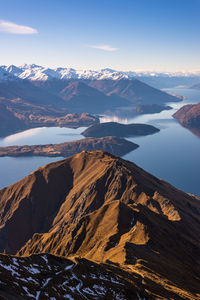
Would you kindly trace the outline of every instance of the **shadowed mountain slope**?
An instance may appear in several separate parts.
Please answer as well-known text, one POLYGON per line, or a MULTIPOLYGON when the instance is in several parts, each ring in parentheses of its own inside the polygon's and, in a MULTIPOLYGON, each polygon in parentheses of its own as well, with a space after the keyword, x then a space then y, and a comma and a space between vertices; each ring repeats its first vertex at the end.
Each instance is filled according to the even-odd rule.
POLYGON ((98 90, 87 85, 81 81, 70 81, 66 86, 59 94, 62 99, 66 102, 66 107, 71 111, 81 112, 98 113, 106 111, 108 109, 112 109, 117 107, 130 105, 129 101, 123 98, 121 98, 117 95, 110 95, 108 96, 98 90))
POLYGON ((200 271, 199 253, 200 227, 200 199, 179 190, 149 174, 132 163, 124 160, 102 151, 82 152, 69 158, 40 168, 19 182, 0 191, 0 251, 12 254, 17 253, 22 256, 43 252, 68 257, 80 256, 96 262, 116 264, 128 273, 141 275, 141 285, 151 296, 166 299, 199 299, 200 271))
POLYGON ((61 98, 58 96, 52 94, 48 91, 36 86, 27 80, 21 80, 11 81, 12 80, 8 81, 0 82, 0 97, 4 97, 6 99, 14 99, 19 98, 28 103, 37 105, 42 106, 51 106, 56 107, 63 106, 63 102, 61 98))
POLYGON ((162 91, 152 87, 145 83, 136 79, 130 80, 122 79, 120 80, 94 80, 87 83, 94 88, 99 90, 107 95, 117 95, 128 100, 132 103, 137 104, 139 103, 144 104, 160 104, 168 102, 174 102, 182 100, 177 97, 173 96, 162 91))

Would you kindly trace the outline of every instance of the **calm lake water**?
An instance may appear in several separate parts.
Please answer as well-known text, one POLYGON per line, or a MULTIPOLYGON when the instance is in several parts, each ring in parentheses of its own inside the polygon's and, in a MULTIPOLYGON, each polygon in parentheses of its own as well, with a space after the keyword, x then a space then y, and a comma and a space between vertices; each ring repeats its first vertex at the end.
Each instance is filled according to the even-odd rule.
MULTIPOLYGON (((46 144, 59 143, 76 140, 85 138, 81 134, 87 127, 81 127, 77 129, 52 127, 50 128, 42 127, 44 128, 37 128, 28 130, 15 134, 6 137, 0 140, 0 146, 23 145, 46 144)), ((0 157, 0 188, 7 186, 21 179, 27 175, 41 166, 51 162, 63 159, 62 157, 21 157, 17 158, 11 157, 0 157)))
MULTIPOLYGON (((182 106, 189 103, 196 103, 200 102, 200 90, 184 89, 165 89, 169 92, 187 97, 184 101, 177 103, 168 103, 174 109, 169 111, 164 111, 158 114, 143 115, 133 118, 125 118, 119 115, 111 116, 104 116, 101 121, 117 121, 123 123, 130 123, 134 122, 151 124, 162 130, 158 133, 150 136, 133 138, 128 139, 140 145, 138 149, 129 153, 123 157, 137 164, 154 175, 167 181, 177 187, 187 192, 200 196, 200 161, 199 157, 200 151, 200 138, 197 137, 188 130, 179 125, 177 121, 173 119, 172 114, 182 106)), ((0 140, 0 146, 34 144, 58 143, 68 141, 84 138, 81 133, 85 128, 72 129, 64 128, 36 128, 9 136, 0 140)), ((42 165, 62 158, 33 157, 15 158, 5 157, 0 159, 0 188, 11 184, 22 178, 42 165)))

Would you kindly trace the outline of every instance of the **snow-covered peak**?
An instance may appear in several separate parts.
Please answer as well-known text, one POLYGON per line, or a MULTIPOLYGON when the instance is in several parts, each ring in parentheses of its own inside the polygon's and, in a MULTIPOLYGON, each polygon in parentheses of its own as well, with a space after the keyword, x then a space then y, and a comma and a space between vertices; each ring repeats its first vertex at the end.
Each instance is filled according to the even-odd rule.
POLYGON ((13 80, 18 78, 16 77, 12 74, 12 73, 8 71, 6 66, 0 66, 0 81, 13 80))
POLYGON ((17 78, 26 79, 34 81, 43 81, 55 79, 88 79, 92 80, 96 79, 100 80, 109 79, 115 80, 132 78, 137 77, 165 77, 180 76, 184 77, 189 76, 200 76, 200 72, 190 72, 192 73, 186 72, 169 73, 147 72, 137 72, 131 71, 127 72, 121 71, 117 71, 109 68, 105 68, 100 70, 77 70, 72 68, 62 67, 57 68, 53 69, 54 68, 49 68, 34 64, 25 64, 18 67, 13 65, 9 66, 0 66, 0 73, 1 71, 0 79, 1 81, 8 78, 16 79, 17 78), (10 78, 9 73, 11 76, 10 78))

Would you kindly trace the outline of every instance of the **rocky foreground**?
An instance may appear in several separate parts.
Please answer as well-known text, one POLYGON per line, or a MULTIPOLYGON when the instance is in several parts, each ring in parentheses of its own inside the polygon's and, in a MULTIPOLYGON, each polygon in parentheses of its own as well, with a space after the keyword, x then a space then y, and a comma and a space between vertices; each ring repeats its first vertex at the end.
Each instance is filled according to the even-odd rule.
POLYGON ((200 247, 200 199, 179 190, 167 183, 151 175, 130 162, 101 151, 86 151, 61 161, 49 164, 40 168, 15 184, 0 190, 0 251, 6 253, 0 257, 0 276, 1 284, 0 295, 6 299, 58 299, 108 299, 200 299, 200 263, 199 259, 200 247), (9 256, 14 254, 22 258, 9 256))
POLYGON ((143 136, 153 134, 159 132, 160 130, 155 127, 151 125, 143 124, 122 124, 114 122, 105 122, 107 123, 102 123, 93 125, 82 132, 82 134, 86 137, 100 137, 111 136, 124 137, 139 136, 143 136))
POLYGON ((0 255, 0 295, 1 299, 35 299, 39 300, 60 299, 75 299, 79 300, 88 299, 109 299, 107 300, 120 299, 144 299, 148 294, 138 286, 142 278, 138 275, 132 276, 118 267, 108 264, 100 264, 84 259, 79 258, 69 259, 48 254, 43 254, 39 255, 34 255, 27 257, 17 257, 4 255, 0 255))
POLYGON ((133 150, 137 149, 139 146, 136 144, 126 140, 122 138, 114 137, 106 137, 102 138, 90 138, 57 144, 34 145, 12 146, 4 147, 0 147, 0 157, 7 156, 19 157, 20 156, 36 156, 59 157, 68 157, 84 150, 90 151, 95 150, 100 150, 109 152, 115 155, 122 156, 133 150))

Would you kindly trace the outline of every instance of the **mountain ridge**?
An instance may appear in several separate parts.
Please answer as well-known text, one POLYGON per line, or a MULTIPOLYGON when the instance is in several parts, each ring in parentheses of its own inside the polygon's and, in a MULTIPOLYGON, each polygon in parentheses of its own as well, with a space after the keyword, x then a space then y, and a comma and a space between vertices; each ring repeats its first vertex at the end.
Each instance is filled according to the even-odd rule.
POLYGON ((97 263, 109 261, 113 265, 117 264, 125 271, 139 274, 143 278, 142 283, 149 295, 155 297, 155 295, 165 299, 199 299, 199 272, 200 268, 199 259, 199 221, 200 205, 199 198, 181 191, 149 174, 132 163, 102 151, 86 151, 66 159, 40 168, 19 182, 0 191, 0 214, 1 218, 0 235, 0 242, 1 252, 11 253, 26 257, 32 254, 48 253, 63 256, 67 258, 77 256, 91 260, 97 263))

